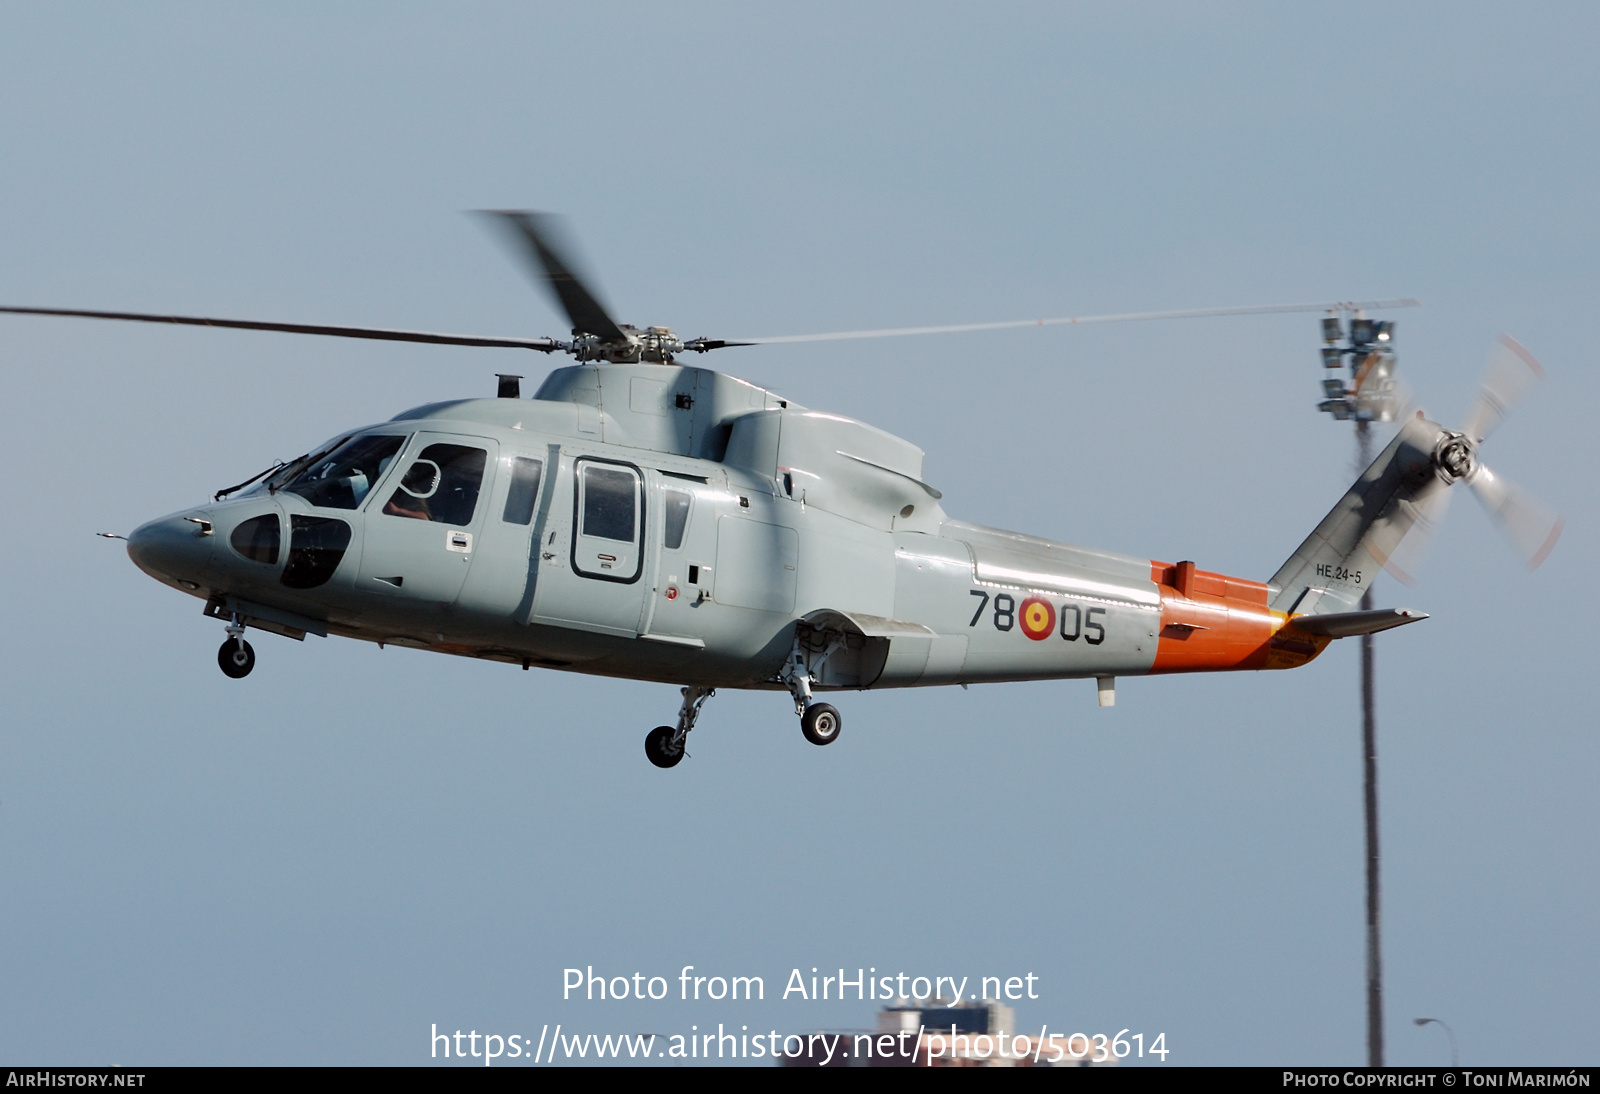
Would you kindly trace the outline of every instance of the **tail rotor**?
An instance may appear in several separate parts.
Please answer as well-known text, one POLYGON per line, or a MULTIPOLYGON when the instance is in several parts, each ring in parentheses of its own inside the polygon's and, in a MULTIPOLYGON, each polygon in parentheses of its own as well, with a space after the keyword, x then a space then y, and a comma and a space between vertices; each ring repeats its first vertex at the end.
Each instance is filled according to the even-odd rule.
MULTIPOLYGON (((1521 560, 1531 570, 1539 567, 1557 544, 1565 523, 1560 513, 1490 469, 1480 458, 1480 447, 1545 372, 1537 359, 1515 340, 1503 335, 1492 348, 1477 396, 1460 430, 1442 434, 1434 450, 1433 470, 1446 485, 1464 481, 1521 560)), ((1404 584, 1413 584, 1424 551, 1447 511, 1451 490, 1430 493, 1417 506, 1411 532, 1384 561, 1385 569, 1404 584)))

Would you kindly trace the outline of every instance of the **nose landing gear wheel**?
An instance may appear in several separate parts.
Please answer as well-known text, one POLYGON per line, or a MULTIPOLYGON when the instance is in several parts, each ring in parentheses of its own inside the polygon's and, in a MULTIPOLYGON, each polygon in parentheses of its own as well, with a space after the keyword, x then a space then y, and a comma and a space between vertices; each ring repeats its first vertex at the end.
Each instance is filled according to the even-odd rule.
POLYGON ((681 761, 685 753, 681 746, 675 751, 671 751, 671 744, 675 731, 673 727, 659 726, 646 735, 645 750, 647 757, 652 764, 660 768, 671 768, 681 761))
POLYGON ((224 641, 218 652, 218 662, 223 674, 234 679, 240 679, 248 675, 253 669, 256 659, 252 646, 246 641, 230 637, 224 641))
POLYGON ((827 745, 838 738, 842 725, 842 719, 836 708, 827 703, 817 703, 807 707, 801 718, 802 731, 807 740, 816 745, 827 745))

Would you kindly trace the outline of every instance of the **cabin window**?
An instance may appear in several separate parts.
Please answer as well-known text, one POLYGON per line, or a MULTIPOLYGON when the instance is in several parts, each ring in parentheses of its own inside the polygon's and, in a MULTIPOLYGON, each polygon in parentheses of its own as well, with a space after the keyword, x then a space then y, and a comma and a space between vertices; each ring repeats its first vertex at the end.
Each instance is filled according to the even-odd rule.
POLYGON ((663 547, 668 550, 676 550, 681 548, 691 503, 692 495, 686 491, 668 488, 664 493, 664 518, 663 547))
POLYGON ((354 509, 358 507, 398 453, 406 438, 402 436, 362 436, 353 438, 324 455, 315 459, 283 490, 302 496, 314 506, 325 508, 354 509))
POLYGON ((434 444, 427 447, 411 465, 383 510, 385 514, 461 526, 471 524, 482 482, 487 456, 485 449, 453 444, 434 444))
POLYGON ((637 478, 633 472, 619 468, 591 465, 583 468, 582 535, 624 542, 633 542, 636 537, 637 478))
POLYGON ((509 524, 529 525, 533 514, 542 476, 542 461, 523 457, 515 457, 511 462, 511 483, 508 493, 502 519, 509 524))

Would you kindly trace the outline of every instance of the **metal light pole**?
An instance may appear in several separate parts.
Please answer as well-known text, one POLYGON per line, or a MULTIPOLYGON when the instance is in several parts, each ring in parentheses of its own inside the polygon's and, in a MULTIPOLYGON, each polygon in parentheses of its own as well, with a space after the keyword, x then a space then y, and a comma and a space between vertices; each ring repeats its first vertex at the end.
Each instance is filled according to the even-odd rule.
MULTIPOLYGON (((1369 320, 1357 309, 1349 324, 1348 341, 1340 315, 1324 317, 1322 360, 1328 371, 1322 384, 1327 397, 1318 407, 1340 420, 1356 421, 1358 473, 1364 472, 1373 459, 1371 423, 1392 421, 1395 413, 1393 322, 1369 320), (1348 357, 1352 382, 1347 386, 1334 370, 1340 369, 1348 357)), ((1366 871, 1366 943, 1368 1066, 1384 1067, 1384 1053, 1376 737, 1374 678, 1374 635, 1361 636, 1361 691, 1366 871)), ((1370 581, 1360 602, 1363 611, 1375 608, 1370 581)))
POLYGON ((1412 1019, 1416 1026, 1421 1027, 1431 1023, 1441 1026, 1446 1032, 1450 1041, 1452 1053, 1452 1067, 1459 1067, 1459 1052, 1457 1039, 1451 1027, 1441 1020, 1434 1018, 1419 1018, 1412 1019))
MULTIPOLYGON (((1380 888, 1375 701, 1374 686, 1374 633, 1361 635, 1361 688, 1366 868, 1366 952, 1369 1067, 1384 1067, 1384 1038, 1382 984, 1382 958, 1380 938, 1380 888)), ((1363 420, 1357 423, 1358 459, 1364 470, 1372 460, 1370 422, 1363 420)), ((1360 603, 1363 611, 1376 608, 1370 581, 1360 603)))

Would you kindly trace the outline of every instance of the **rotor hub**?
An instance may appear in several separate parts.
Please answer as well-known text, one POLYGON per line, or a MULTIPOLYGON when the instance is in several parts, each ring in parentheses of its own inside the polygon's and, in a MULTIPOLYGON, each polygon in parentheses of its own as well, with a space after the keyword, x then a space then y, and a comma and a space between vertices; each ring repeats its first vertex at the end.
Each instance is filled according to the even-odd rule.
POLYGON ((1436 471, 1444 482, 1452 484, 1457 481, 1471 478, 1478 468, 1475 444, 1464 433, 1448 431, 1436 446, 1433 460, 1436 471))
POLYGON ((650 327, 643 330, 624 324, 618 324, 623 339, 608 339, 575 331, 573 342, 557 347, 567 350, 579 361, 597 361, 614 364, 656 363, 671 364, 676 354, 685 351, 684 343, 667 327, 650 327))

